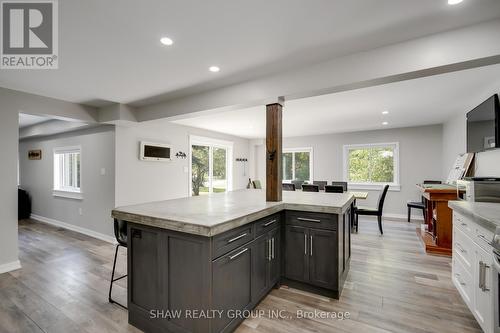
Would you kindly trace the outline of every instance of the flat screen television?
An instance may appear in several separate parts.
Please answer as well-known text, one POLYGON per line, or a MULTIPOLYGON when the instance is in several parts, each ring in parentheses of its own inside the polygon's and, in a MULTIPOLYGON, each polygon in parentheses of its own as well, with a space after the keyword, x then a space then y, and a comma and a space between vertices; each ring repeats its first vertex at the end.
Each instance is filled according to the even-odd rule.
POLYGON ((467 113, 467 153, 473 153, 480 152, 491 149, 500 148, 500 137, 499 133, 500 129, 500 104, 498 94, 495 94, 475 108, 467 113))

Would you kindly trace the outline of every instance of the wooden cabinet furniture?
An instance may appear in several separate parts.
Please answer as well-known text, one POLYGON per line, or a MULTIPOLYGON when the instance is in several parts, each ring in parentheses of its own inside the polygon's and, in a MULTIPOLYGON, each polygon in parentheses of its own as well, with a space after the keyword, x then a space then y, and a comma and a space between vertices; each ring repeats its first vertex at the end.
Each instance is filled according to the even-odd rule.
POLYGON ((350 259, 350 224, 351 208, 339 215, 334 214, 288 211, 283 211, 211 237, 190 234, 128 222, 129 243, 128 268, 129 275, 128 286, 129 323, 147 332, 232 332, 244 318, 235 311, 252 310, 272 288, 281 283, 288 283, 292 286, 339 298, 348 271, 350 259), (209 316, 195 318, 193 310, 209 316), (171 316, 176 311, 180 311, 180 316, 171 316))
POLYGON ((335 289, 337 285, 337 277, 338 267, 337 231, 330 226, 336 226, 336 223, 320 222, 331 217, 314 215, 315 218, 311 218, 311 214, 303 214, 303 217, 295 212, 290 212, 287 217, 285 237, 286 241, 285 250, 285 277, 290 280, 307 283, 313 286, 329 289, 335 289))
POLYGON ((452 211, 448 206, 448 202, 457 199, 457 190, 455 186, 444 184, 421 184, 416 186, 421 192, 426 204, 426 209, 424 213, 427 232, 417 228, 417 233, 423 241, 427 253, 445 255, 452 255, 452 211))
POLYGON ((494 315, 493 311, 494 305, 494 296, 492 290, 493 275, 492 266, 492 249, 487 240, 493 239, 493 233, 483 228, 472 220, 460 214, 453 212, 453 238, 452 271, 452 281, 460 293, 463 299, 475 317, 482 329, 487 333, 494 333, 493 327, 494 315))

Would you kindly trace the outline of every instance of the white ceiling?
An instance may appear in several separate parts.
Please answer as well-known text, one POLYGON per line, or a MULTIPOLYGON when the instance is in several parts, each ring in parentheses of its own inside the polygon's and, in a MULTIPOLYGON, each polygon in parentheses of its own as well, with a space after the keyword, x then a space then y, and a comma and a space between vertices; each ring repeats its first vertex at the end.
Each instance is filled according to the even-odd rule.
POLYGON ((38 116, 20 113, 19 116, 19 128, 23 128, 37 124, 50 120, 51 118, 44 117, 42 116, 38 116))
POLYGON ((110 1, 94 0, 59 1, 59 69, 38 71, 22 70, 1 71, 0 86, 79 103, 98 105, 105 101, 129 103, 157 95, 185 89, 186 93, 201 86, 208 88, 326 59, 476 23, 500 16, 500 0, 466 0, 457 6, 448 6, 446 0, 424 0, 412 1, 390 0, 252 0, 213 0, 209 1, 189 0, 110 1), (161 46, 159 39, 164 35, 172 38, 175 42, 172 47, 161 46), (221 67, 220 73, 211 73, 207 70, 213 64, 221 67))
MULTIPOLYGON (((493 94, 500 92, 500 65, 490 66, 378 86, 308 98, 286 101, 283 110, 283 133, 285 137, 299 136, 404 127, 443 123, 451 116, 467 112, 493 94), (382 115, 383 110, 389 110, 389 115, 382 115), (389 122, 386 127, 381 124, 385 121, 389 122)), ((265 138, 265 106, 256 107, 175 121, 176 123, 248 138, 265 138)))

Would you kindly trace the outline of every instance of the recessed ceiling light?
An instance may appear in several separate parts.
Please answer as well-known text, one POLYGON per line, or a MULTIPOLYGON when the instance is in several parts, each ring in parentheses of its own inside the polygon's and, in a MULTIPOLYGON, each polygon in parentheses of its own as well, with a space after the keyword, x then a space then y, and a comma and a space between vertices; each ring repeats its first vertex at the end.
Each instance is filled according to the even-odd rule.
POLYGON ((448 4, 451 5, 455 5, 460 3, 464 0, 448 0, 448 4))
POLYGON ((388 126, 388 122, 384 121, 383 123, 382 121, 382 125, 386 126, 387 124, 388 126))
POLYGON ((381 114, 385 115, 389 114, 389 111, 385 110, 381 112, 383 113, 381 114))
POLYGON ((221 69, 217 66, 211 66, 210 68, 209 66, 209 71, 214 72, 219 72, 220 70, 221 69))
POLYGON ((160 42, 164 45, 170 46, 173 45, 173 40, 170 38, 166 37, 162 37, 160 40, 160 42))

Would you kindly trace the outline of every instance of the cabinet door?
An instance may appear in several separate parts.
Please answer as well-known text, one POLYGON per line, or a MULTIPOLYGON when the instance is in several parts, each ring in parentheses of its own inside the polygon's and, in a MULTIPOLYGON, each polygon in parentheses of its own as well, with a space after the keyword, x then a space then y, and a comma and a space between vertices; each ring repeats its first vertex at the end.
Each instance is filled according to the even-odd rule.
MULTIPOLYGON (((251 277, 252 255, 252 247, 243 246, 216 260, 212 263, 213 285, 213 308, 224 311, 223 313, 227 314, 229 310, 242 310, 251 303, 251 277)), ((213 320, 213 332, 220 332, 230 323, 232 319, 222 315, 222 318, 217 318, 213 320)))
POLYGON ((280 271, 281 263, 280 259, 281 257, 280 248, 281 250, 280 244, 281 240, 280 233, 280 229, 278 228, 269 233, 269 242, 271 249, 270 254, 271 256, 269 272, 270 272, 270 287, 272 287, 279 281, 280 277, 280 271))
POLYGON ((128 242, 129 252, 128 273, 131 278, 129 280, 129 302, 145 311, 149 311, 158 308, 158 290, 160 290, 159 267, 158 251, 160 235, 155 231, 148 229, 142 229, 129 226, 129 238, 128 242))
POLYGON ((475 302, 474 311, 477 319, 480 325, 485 332, 493 332, 492 324, 494 320, 493 318, 494 298, 491 289, 493 288, 492 284, 493 280, 492 263, 492 255, 476 245, 475 248, 475 255, 476 259, 475 261, 474 284, 474 294, 475 302))
POLYGON ((309 279, 308 264, 309 266, 308 245, 308 229, 303 227, 287 225, 285 235, 285 277, 289 279, 303 282, 307 282, 309 279))
POLYGON ((252 302, 256 302, 262 298, 266 294, 269 289, 269 272, 271 257, 271 241, 266 233, 254 241, 252 247, 253 251, 252 260, 252 302))
POLYGON ((337 267, 336 263, 337 253, 336 234, 334 231, 330 231, 314 229, 309 229, 309 254, 310 258, 309 265, 309 282, 313 285, 326 288, 334 288, 337 284, 337 267))

